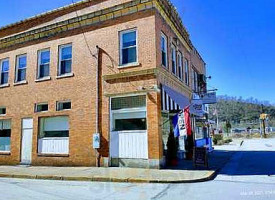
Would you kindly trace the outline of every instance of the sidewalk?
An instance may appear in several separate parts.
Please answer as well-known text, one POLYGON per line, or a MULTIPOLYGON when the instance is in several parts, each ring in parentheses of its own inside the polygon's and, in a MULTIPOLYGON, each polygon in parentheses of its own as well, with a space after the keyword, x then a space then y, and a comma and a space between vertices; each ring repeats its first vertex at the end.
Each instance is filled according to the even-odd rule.
POLYGON ((195 169, 192 165, 192 161, 184 161, 180 162, 178 167, 175 168, 158 170, 154 169, 119 168, 107 168, 85 167, 49 167, 27 166, 0 166, 0 177, 18 178, 39 179, 62 180, 87 181, 114 182, 121 182, 144 183, 188 183, 205 181, 210 180, 215 176, 217 171, 221 168, 231 155, 227 153, 213 152, 210 156, 209 164, 210 168, 208 169, 195 169))

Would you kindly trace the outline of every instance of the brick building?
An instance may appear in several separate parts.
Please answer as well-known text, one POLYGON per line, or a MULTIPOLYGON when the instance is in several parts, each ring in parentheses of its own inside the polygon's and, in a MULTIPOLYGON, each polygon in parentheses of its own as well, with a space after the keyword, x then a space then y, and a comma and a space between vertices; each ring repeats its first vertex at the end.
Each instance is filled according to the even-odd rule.
POLYGON ((192 44, 179 16, 173 6, 166 0, 90 0, 83 1, 42 14, 7 26, 0 29, 0 142, 0 163, 9 165, 22 164, 64 166, 96 166, 98 160, 101 166, 138 166, 158 168, 163 164, 163 120, 162 113, 171 110, 179 110, 190 103, 192 92, 198 89, 198 77, 206 72, 204 62, 192 44), (97 152, 93 147, 93 133, 100 133, 100 147, 97 152))

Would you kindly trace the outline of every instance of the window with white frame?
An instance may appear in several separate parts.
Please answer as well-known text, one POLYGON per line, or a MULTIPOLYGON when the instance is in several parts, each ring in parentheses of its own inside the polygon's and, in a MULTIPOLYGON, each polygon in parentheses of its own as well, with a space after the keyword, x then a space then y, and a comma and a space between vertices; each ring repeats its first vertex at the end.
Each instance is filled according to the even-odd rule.
POLYGON ((19 55, 21 56, 17 56, 16 63, 16 78, 15 82, 19 82, 24 81, 26 80, 26 76, 27 62, 27 55, 19 55))
POLYGON ((68 45, 63 45, 59 47, 59 66, 58 75, 60 76, 72 73, 72 45, 70 44, 66 44, 68 45))
POLYGON ((176 75, 177 73, 177 61, 176 56, 177 58, 176 53, 176 49, 174 45, 173 44, 171 50, 172 64, 172 73, 176 75))
POLYGON ((0 68, 1 72, 0 77, 0 85, 3 85, 8 84, 9 74, 9 59, 3 59, 5 60, 1 60, 0 63, 0 68))
POLYGON ((120 34, 120 63, 121 65, 125 65, 138 62, 137 61, 137 31, 135 30, 129 30, 125 31, 122 31, 120 34))
POLYGON ((65 101, 58 101, 56 107, 57 111, 67 110, 71 109, 71 101, 69 100, 65 101))
POLYGON ((183 64, 183 57, 181 52, 179 52, 178 57, 178 76, 180 80, 183 80, 183 66, 182 68, 183 64))
POLYGON ((186 58, 185 63, 185 81, 186 85, 190 86, 189 85, 189 62, 186 58))
POLYGON ((134 96, 122 97, 112 98, 111 101, 112 122, 111 123, 112 127, 112 131, 130 131, 143 130, 147 130, 146 104, 146 96, 144 95, 140 95, 138 96, 134 96))
POLYGON ((161 44, 162 60, 162 64, 164 67, 168 67, 167 56, 167 38, 162 32, 161 37, 161 44))
POLYGON ((50 50, 48 49, 44 50, 40 50, 38 53, 38 71, 37 78, 40 79, 47 77, 49 77, 50 73, 50 50))
POLYGON ((68 154, 69 152, 69 117, 67 116, 60 116, 56 117, 50 117, 40 118, 39 121, 39 134, 38 149, 38 153, 47 154, 68 154))
POLYGON ((35 105, 35 112, 44 112, 48 111, 48 103, 39 103, 35 105))
POLYGON ((0 107, 0 117, 2 115, 6 115, 6 107, 0 107))
POLYGON ((0 152, 10 152, 11 136, 11 120, 0 120, 0 152))

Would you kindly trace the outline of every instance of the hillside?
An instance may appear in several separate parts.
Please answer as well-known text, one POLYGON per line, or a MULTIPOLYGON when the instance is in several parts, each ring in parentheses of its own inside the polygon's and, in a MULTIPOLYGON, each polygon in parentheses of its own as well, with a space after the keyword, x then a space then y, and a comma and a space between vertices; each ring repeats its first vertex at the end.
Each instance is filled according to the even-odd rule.
POLYGON ((224 122, 228 120, 233 124, 238 124, 243 123, 250 124, 248 123, 254 124, 255 122, 255 124, 259 122, 259 117, 262 112, 262 108, 265 114, 266 113, 270 115, 269 122, 270 120, 270 125, 275 125, 274 120, 275 122, 275 106, 267 102, 261 102, 255 99, 248 99, 244 100, 241 98, 232 97, 224 96, 218 96, 218 103, 215 105, 210 105, 209 108, 209 118, 213 120, 217 119, 215 114, 214 116, 215 110, 216 109, 217 109, 218 117, 220 122, 224 122))

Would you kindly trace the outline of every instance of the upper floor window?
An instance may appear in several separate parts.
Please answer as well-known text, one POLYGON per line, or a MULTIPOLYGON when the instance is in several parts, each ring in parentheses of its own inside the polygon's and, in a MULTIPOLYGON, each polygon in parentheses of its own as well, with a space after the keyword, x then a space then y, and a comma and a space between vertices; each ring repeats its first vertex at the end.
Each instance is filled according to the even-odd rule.
POLYGON ((45 78, 43 77, 48 77, 49 75, 50 59, 50 50, 48 49, 46 50, 40 50, 38 53, 38 79, 45 78))
POLYGON ((193 70, 193 90, 196 92, 198 92, 198 74, 194 68, 193 70))
POLYGON ((124 65, 137 62, 137 31, 135 30, 128 30, 120 33, 120 64, 123 65, 124 65))
POLYGON ((166 67, 168 66, 167 59, 167 38, 162 32, 161 39, 161 44, 162 60, 162 65, 166 67))
POLYGON ((69 74, 72 72, 72 45, 70 44, 66 45, 63 45, 59 47, 59 70, 58 75, 60 76, 64 75, 69 74))
POLYGON ((61 101, 57 102, 57 106, 56 107, 57 111, 67 110, 71 109, 71 101, 69 100, 67 101, 61 101))
POLYGON ((25 55, 19 55, 21 56, 17 56, 16 65, 16 78, 15 82, 19 82, 24 81, 26 80, 26 76, 27 62, 27 56, 25 55))
POLYGON ((4 85, 8 83, 9 71, 9 60, 7 59, 0 61, 0 71, 1 69, 0 80, 1 78, 0 83, 2 85, 4 85))
POLYGON ((0 107, 0 115, 6 115, 6 107, 0 107))
POLYGON ((176 75, 177 66, 176 61, 177 63, 176 58, 176 50, 175 46, 172 46, 172 50, 171 48, 172 54, 172 73, 176 75))
POLYGON ((35 112, 43 112, 48 111, 48 103, 38 103, 40 104, 36 104, 35 107, 35 112))
POLYGON ((178 76, 180 80, 183 80, 183 66, 182 68, 183 62, 183 57, 181 52, 179 52, 178 57, 178 76))
POLYGON ((189 64, 188 60, 185 60, 185 81, 186 85, 189 85, 189 64))

